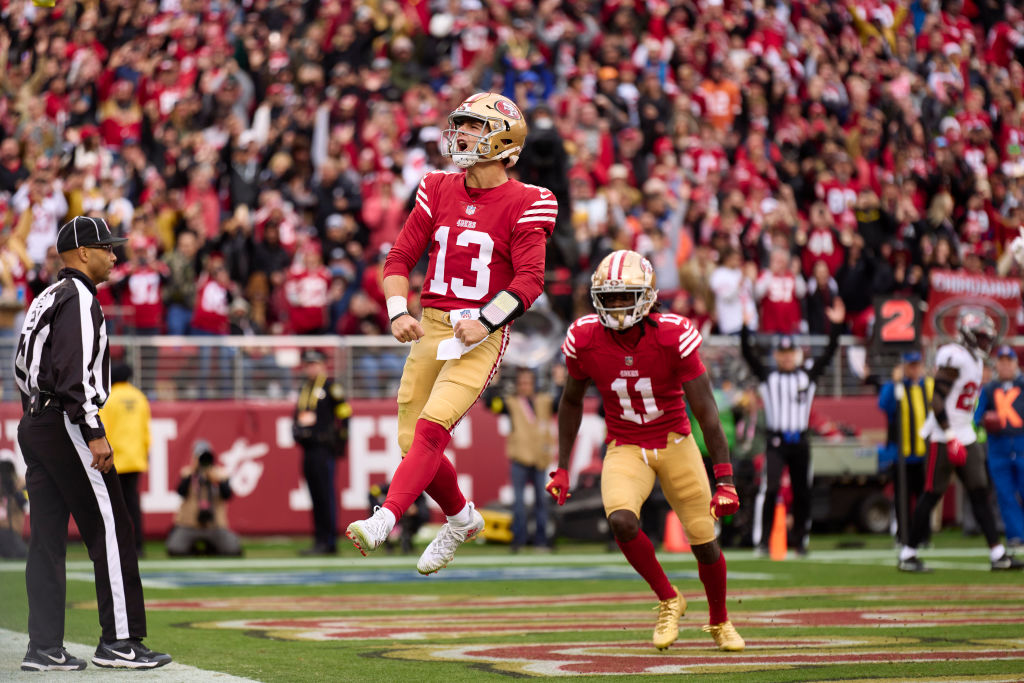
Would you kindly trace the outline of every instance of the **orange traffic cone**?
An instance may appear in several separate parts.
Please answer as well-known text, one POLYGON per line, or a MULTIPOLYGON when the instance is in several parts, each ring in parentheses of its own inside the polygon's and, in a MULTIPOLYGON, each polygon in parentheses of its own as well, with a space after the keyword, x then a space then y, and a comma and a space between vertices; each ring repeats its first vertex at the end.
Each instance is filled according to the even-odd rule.
POLYGON ((779 501, 776 504, 773 524, 770 532, 769 545, 769 553, 772 560, 782 560, 786 559, 787 549, 786 509, 783 502, 779 501))
POLYGON ((679 518, 672 509, 667 513, 663 543, 663 549, 667 552, 677 553, 690 551, 691 547, 679 518))

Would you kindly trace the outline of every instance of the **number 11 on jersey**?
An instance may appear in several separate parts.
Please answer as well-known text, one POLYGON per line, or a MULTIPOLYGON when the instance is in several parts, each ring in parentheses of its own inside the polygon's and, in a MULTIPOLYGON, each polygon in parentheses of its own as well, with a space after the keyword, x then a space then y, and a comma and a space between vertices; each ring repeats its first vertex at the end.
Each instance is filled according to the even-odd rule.
POLYGON ((641 424, 653 421, 660 417, 664 412, 658 408, 653 392, 652 380, 646 377, 636 379, 633 385, 631 394, 627 379, 621 378, 617 379, 611 383, 611 388, 618 395, 622 413, 622 419, 641 424), (643 413, 637 413, 633 406, 633 396, 637 396, 643 401, 643 413))

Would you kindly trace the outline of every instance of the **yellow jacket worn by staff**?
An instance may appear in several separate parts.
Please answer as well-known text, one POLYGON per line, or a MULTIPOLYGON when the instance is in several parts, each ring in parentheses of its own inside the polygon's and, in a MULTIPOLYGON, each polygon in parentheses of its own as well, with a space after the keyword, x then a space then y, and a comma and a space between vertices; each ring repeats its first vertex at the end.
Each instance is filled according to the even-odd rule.
POLYGON ((111 387, 109 398, 100 412, 100 417, 106 428, 106 435, 114 453, 114 465, 118 473, 145 472, 148 468, 148 450, 150 443, 149 425, 151 414, 148 399, 140 390, 128 382, 118 382, 111 387))

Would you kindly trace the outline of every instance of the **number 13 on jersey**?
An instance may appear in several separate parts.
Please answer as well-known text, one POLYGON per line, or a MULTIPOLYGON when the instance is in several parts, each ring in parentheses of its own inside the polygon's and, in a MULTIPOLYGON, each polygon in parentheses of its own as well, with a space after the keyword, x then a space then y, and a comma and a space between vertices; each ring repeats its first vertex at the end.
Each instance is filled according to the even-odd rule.
POLYGON ((492 238, 485 233, 469 229, 460 232, 454 242, 455 247, 449 252, 449 237, 451 228, 447 226, 439 226, 436 231, 434 237, 438 245, 435 270, 428 286, 428 292, 444 296, 449 294, 449 283, 446 279, 446 268, 453 272, 465 273, 465 260, 469 259, 468 269, 476 275, 474 284, 469 287, 461 277, 450 277, 451 294, 462 299, 479 300, 486 298, 490 285, 490 266, 494 245, 492 238), (471 255, 476 250, 476 256, 471 255))

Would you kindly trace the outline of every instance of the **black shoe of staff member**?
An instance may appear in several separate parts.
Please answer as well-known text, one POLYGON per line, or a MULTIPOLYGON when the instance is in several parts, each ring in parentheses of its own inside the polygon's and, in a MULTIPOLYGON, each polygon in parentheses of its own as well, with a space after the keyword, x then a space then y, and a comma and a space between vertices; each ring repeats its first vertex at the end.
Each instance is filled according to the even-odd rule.
POLYGON ((143 645, 139 639, 125 639, 111 642, 105 642, 101 640, 92 659, 94 665, 107 668, 142 669, 149 669, 158 668, 173 661, 170 655, 153 651, 143 645))
POLYGON ((86 668, 86 661, 72 656, 64 647, 40 648, 34 647, 31 643, 21 664, 21 671, 71 671, 82 670, 86 668))

